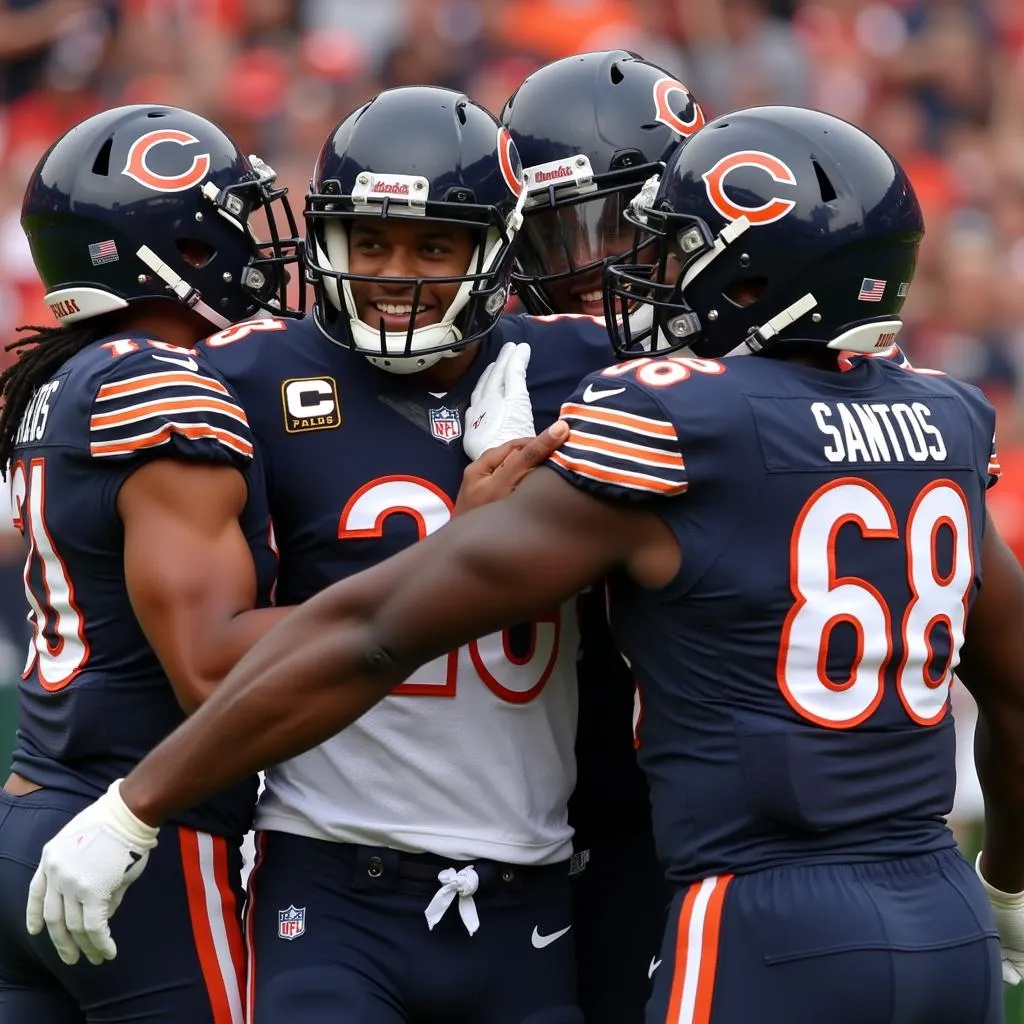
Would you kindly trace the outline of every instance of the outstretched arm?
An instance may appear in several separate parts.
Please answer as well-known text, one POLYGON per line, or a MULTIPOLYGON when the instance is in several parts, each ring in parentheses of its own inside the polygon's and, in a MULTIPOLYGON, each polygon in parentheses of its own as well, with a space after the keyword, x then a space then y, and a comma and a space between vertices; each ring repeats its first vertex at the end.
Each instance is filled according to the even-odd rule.
POLYGON ((598 500, 543 467, 528 477, 508 499, 463 515, 432 536, 370 570, 328 588, 275 627, 238 664, 202 708, 142 761, 121 784, 121 798, 142 820, 155 825, 249 773, 307 750, 351 723, 423 663, 473 639, 554 607, 618 565, 629 565, 646 544, 664 542, 667 528, 652 514, 598 500))
POLYGON ((971 609, 958 674, 977 701, 979 713, 975 747, 976 762, 985 800, 985 851, 981 864, 983 875, 994 886, 1010 893, 1024 889, 1024 628, 1024 572, 989 519, 982 550, 983 586, 971 609))

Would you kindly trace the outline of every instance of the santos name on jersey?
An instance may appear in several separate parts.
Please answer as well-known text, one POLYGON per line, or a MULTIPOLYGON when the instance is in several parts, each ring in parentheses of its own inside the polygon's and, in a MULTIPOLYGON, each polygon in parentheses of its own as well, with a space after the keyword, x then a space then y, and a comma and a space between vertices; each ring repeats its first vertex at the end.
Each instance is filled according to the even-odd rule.
MULTIPOLYGON (((320 746, 269 770, 257 814, 257 827, 335 841, 382 846, 464 860, 483 857, 515 863, 542 864, 567 859, 572 848, 565 806, 575 780, 573 748, 577 708, 575 675, 578 635, 572 603, 520 627, 485 637, 425 666, 350 728, 320 746)), ((467 461, 462 448, 463 416, 475 381, 507 340, 528 341, 532 349, 528 380, 539 430, 548 425, 582 376, 609 361, 607 334, 589 318, 544 325, 531 318, 509 317, 487 338, 467 375, 448 394, 430 395, 416 379, 389 374, 323 337, 310 319, 298 322, 267 318, 234 326, 202 343, 204 352, 240 395, 266 468, 270 503, 280 558, 277 604, 299 603, 334 582, 373 565, 443 526, 449 520, 467 461)))
POLYGON ((719 361, 679 358, 634 360, 591 375, 562 409, 572 433, 549 463, 573 484, 609 499, 642 502, 669 525, 682 549, 679 573, 665 588, 650 592, 619 576, 611 584, 612 628, 637 677, 644 707, 639 728, 640 759, 649 779, 659 855, 676 883, 800 861, 855 860, 907 855, 954 845, 944 822, 954 791, 954 735, 947 696, 963 639, 966 615, 979 585, 986 489, 999 471, 992 447, 995 414, 978 390, 949 379, 863 358, 839 374, 752 356, 719 361))

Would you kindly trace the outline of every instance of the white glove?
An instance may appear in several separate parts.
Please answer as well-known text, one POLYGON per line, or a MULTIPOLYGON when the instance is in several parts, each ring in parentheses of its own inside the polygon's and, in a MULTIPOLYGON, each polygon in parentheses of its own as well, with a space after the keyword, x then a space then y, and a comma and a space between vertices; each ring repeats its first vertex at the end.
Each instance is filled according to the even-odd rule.
POLYGON ((43 848, 40 863, 30 883, 25 923, 30 934, 40 934, 45 921, 51 940, 65 964, 76 964, 82 952, 93 965, 115 958, 117 950, 109 929, 109 919, 120 904, 127 887, 141 874, 157 841, 158 830, 139 820, 124 803, 119 792, 121 780, 115 781, 103 796, 76 815, 43 848))
POLYGON ((979 852, 975 865, 976 872, 988 897, 994 913, 1000 938, 1003 982, 1012 985, 1018 985, 1024 978, 1024 891, 1012 894, 1003 892, 991 886, 982 875, 980 867, 981 854, 979 852))
POLYGON ((509 342, 503 346, 494 362, 484 370, 473 390, 465 418, 466 425, 463 446, 468 457, 474 461, 486 451, 518 438, 534 437, 535 433, 532 405, 526 382, 526 373, 531 353, 530 344, 509 342))

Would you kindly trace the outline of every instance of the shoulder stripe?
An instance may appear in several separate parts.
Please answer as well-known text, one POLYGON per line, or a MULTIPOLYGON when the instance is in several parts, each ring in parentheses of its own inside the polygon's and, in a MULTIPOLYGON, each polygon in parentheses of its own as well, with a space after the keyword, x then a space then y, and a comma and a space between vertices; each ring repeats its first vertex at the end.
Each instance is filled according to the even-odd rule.
POLYGON ((90 454, 95 457, 104 457, 131 454, 138 451, 167 443, 173 434, 177 434, 190 439, 207 439, 216 441, 225 447, 251 459, 254 451, 252 443, 245 438, 230 431, 218 428, 208 423, 189 423, 165 422, 156 430, 124 438, 107 441, 93 441, 90 445, 90 454))
POLYGON ((685 468, 682 456, 678 451, 666 451, 630 442, 614 440, 578 430, 570 430, 569 436, 562 446, 582 451, 590 451, 598 455, 604 453, 626 460, 650 466, 660 466, 676 468, 681 470, 685 468))
POLYGON ((675 495, 683 493, 687 490, 686 480, 671 481, 647 474, 614 469, 606 465, 600 465, 584 459, 572 458, 559 449, 549 456, 550 461, 579 476, 592 479, 599 482, 614 484, 632 490, 639 490, 662 495, 675 495))
POLYGON ((225 395, 229 395, 227 388, 216 379, 197 373, 186 371, 160 371, 108 383, 101 386, 98 391, 96 401, 104 401, 148 391, 152 389, 187 385, 213 391, 225 395))
POLYGON ((242 409, 234 403, 210 397, 190 395, 171 399, 157 399, 139 403, 106 413, 94 413, 90 419, 90 429, 95 431, 121 426, 150 418, 194 413, 198 414, 211 413, 224 415, 244 425, 248 425, 247 419, 242 409))
POLYGON ((645 417, 622 411, 597 408, 567 401, 562 407, 559 417, 571 420, 575 419, 612 426, 646 436, 678 440, 675 428, 670 422, 645 417))

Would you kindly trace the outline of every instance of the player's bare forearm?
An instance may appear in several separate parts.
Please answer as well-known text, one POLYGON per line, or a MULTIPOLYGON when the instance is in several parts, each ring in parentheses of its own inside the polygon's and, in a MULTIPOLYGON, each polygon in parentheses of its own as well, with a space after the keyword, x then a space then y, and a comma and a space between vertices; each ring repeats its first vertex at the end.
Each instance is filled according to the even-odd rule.
POLYGON ((983 546, 983 585, 969 616, 967 635, 958 674, 974 695, 980 712, 975 738, 975 759, 985 801, 985 834, 982 872, 991 885, 1008 893, 1024 890, 1024 678, 1016 668, 1024 662, 1024 573, 989 521, 983 546))
POLYGON ((530 477, 511 499, 474 511, 394 558, 327 589, 291 613, 241 660, 204 706, 132 771, 122 786, 121 795, 140 818, 154 825, 249 773, 307 750, 351 723, 422 663, 480 636, 548 610, 603 575, 621 559, 628 534, 613 509, 584 496, 546 470, 530 477))
POLYGON ((256 644, 190 719, 150 753, 122 783, 121 797, 144 820, 154 824, 204 799, 238 779, 315 746, 366 711, 401 680, 396 671, 386 664, 366 664, 366 625, 358 619, 340 623, 310 602, 256 644))

